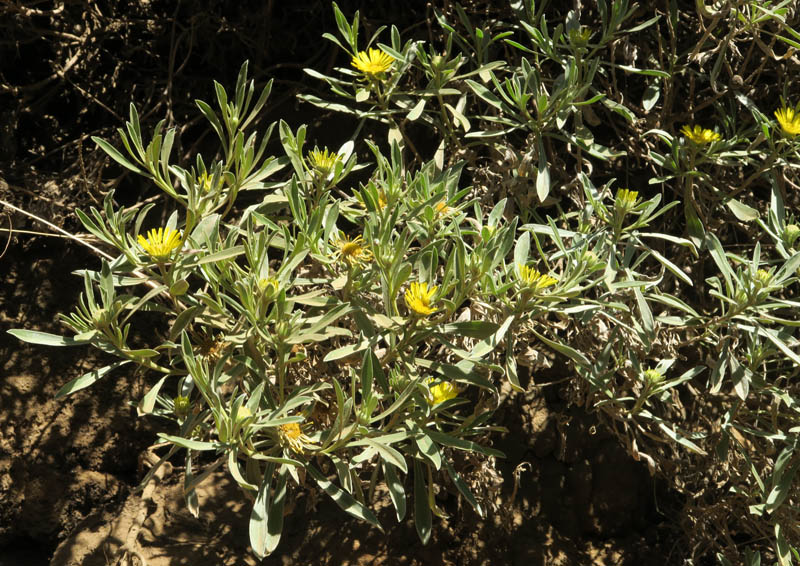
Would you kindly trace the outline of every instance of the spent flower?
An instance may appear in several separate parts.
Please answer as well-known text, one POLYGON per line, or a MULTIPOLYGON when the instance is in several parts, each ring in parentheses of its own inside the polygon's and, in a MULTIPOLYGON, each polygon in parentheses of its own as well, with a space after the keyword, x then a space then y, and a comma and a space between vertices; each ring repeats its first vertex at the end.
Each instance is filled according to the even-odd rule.
POLYGON ((335 238, 333 244, 336 249, 333 254, 334 259, 344 262, 349 266, 360 265, 370 261, 373 257, 372 253, 367 247, 366 243, 361 235, 351 239, 340 232, 335 238))
POLYGON ((278 430, 279 438, 282 445, 287 448, 298 454, 303 454, 306 445, 313 445, 314 441, 302 432, 300 425, 295 422, 279 425, 278 430))

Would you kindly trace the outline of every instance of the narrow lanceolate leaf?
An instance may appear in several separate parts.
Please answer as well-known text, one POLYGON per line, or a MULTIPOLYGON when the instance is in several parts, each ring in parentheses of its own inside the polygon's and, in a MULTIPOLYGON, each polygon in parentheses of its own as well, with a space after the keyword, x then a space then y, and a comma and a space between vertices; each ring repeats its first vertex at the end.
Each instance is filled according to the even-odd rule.
POLYGON ((215 443, 199 441, 165 434, 163 433, 158 433, 158 436, 162 439, 184 448, 199 451, 205 451, 217 449, 219 446, 215 443))
POLYGON ((431 511, 427 494, 427 489, 423 475, 423 466, 417 461, 415 461, 414 470, 414 505, 415 513, 414 520, 416 529, 423 545, 427 544, 430 540, 432 521, 431 511))
POLYGON ((259 487, 251 513, 249 524, 249 533, 250 543, 254 553, 259 559, 263 559, 268 553, 267 551, 268 521, 268 511, 270 503, 270 486, 275 468, 275 464, 268 464, 266 470, 259 487))
POLYGON ((476 511, 480 517, 484 517, 484 510, 477 501, 465 482, 452 466, 449 461, 445 460, 444 465, 448 473, 459 491, 476 511))
POLYGON ((406 499, 403 484, 398 478, 395 467, 389 463, 383 460, 383 466, 386 484, 389 490, 392 501, 395 508, 398 522, 404 519, 406 512, 406 499))
POLYGON ((321 489, 329 495, 339 507, 349 514, 357 518, 368 522, 382 531, 383 529, 377 518, 371 510, 358 501, 351 495, 335 485, 326 478, 314 466, 307 466, 307 470, 317 483, 321 489))
POLYGON ((287 488, 287 469, 285 465, 279 469, 275 485, 273 497, 269 509, 267 524, 266 553, 271 554, 277 547, 281 537, 283 525, 284 511, 284 505, 286 500, 287 488))
POLYGON ((68 337, 61 336, 38 331, 21 329, 11 329, 8 333, 25 342, 34 344, 52 346, 76 346, 88 344, 87 342, 68 337))
POLYGON ((94 370, 72 380, 63 386, 56 394, 56 399, 58 399, 90 386, 96 382, 109 372, 130 362, 132 360, 122 360, 99 369, 94 370))

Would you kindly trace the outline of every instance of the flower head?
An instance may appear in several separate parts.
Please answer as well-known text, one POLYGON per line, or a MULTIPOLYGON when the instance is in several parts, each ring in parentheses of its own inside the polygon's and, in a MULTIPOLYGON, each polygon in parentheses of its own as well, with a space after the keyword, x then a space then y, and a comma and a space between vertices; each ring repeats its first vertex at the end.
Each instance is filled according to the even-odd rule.
POLYGON ((368 77, 373 78, 379 77, 384 73, 389 70, 394 60, 392 56, 379 49, 371 48, 367 51, 362 51, 352 58, 351 65, 368 77))
POLYGON ((299 423, 293 422, 279 425, 278 430, 279 438, 282 445, 290 449, 297 454, 302 454, 307 444, 315 444, 313 440, 303 433, 299 423))
POLYGON ((333 244, 336 248, 333 254, 334 258, 346 263, 348 266, 361 265, 371 260, 373 256, 372 252, 367 248, 366 243, 361 235, 351 239, 341 233, 335 237, 333 244))
POLYGON ((540 291, 557 283, 557 279, 546 274, 542 274, 532 267, 518 263, 519 273, 519 278, 523 285, 535 291, 540 291))
POLYGON ((661 372, 656 369, 649 369, 644 371, 644 378, 647 384, 651 386, 655 386, 662 382, 664 378, 664 376, 661 372))
POLYGON ((633 191, 626 189, 619 189, 616 194, 615 199, 615 208, 619 210, 623 215, 635 208, 638 203, 638 191, 633 191))
POLYGON ((702 146, 717 141, 721 139, 721 135, 714 131, 697 125, 691 126, 687 124, 681 128, 681 132, 691 141, 695 144, 702 146))
POLYGON ((181 237, 178 231, 167 228, 158 228, 149 230, 146 238, 140 234, 137 241, 144 251, 151 256, 151 258, 159 262, 167 260, 173 251, 181 245, 181 237))
POLYGON ((431 385, 435 380, 431 378, 426 381, 429 385, 430 394, 426 399, 431 406, 434 406, 454 398, 458 396, 458 391, 456 387, 452 382, 444 381, 434 385, 431 385))
POLYGON ((755 275, 755 281, 757 286, 762 287, 768 287, 772 280, 772 273, 766 270, 758 269, 755 275))
POLYGON ((436 204, 434 208, 435 210, 436 218, 441 218, 449 214, 453 209, 447 205, 446 201, 441 201, 436 204))
POLYGON ((800 113, 796 112, 796 110, 785 106, 775 111, 775 115, 784 133, 788 135, 793 136, 800 134, 800 113))
POLYGON ((800 238, 800 227, 796 224, 790 224, 786 226, 784 232, 784 236, 785 240, 789 246, 794 246, 795 242, 800 238))
POLYGON ((427 282, 412 282, 405 293, 405 303, 412 312, 426 317, 437 310, 431 306, 431 298, 439 287, 435 285, 429 289, 427 282))
POLYGON ((307 162, 309 166, 316 175, 318 179, 326 179, 330 173, 334 171, 336 164, 342 160, 341 156, 334 152, 330 152, 327 148, 320 150, 316 148, 307 154, 307 162))

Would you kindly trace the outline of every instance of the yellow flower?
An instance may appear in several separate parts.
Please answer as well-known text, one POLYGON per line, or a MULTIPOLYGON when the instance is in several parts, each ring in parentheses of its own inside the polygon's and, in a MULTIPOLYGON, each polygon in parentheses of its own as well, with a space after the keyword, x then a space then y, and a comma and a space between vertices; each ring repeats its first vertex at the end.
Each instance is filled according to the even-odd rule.
POLYGON ((319 179, 325 179, 334 170, 337 163, 341 161, 341 156, 334 152, 329 152, 327 148, 320 150, 316 148, 307 154, 307 162, 310 168, 312 169, 319 179))
POLYGON ((655 386, 661 383, 664 379, 664 375, 659 371, 655 369, 649 369, 644 371, 644 378, 647 384, 651 386, 655 386))
POLYGON ((380 190, 378 194, 378 206, 380 210, 382 210, 387 206, 388 202, 384 191, 380 190))
POLYGON ((299 424, 295 422, 291 423, 283 424, 278 427, 280 441, 283 446, 289 448, 296 453, 301 454, 304 452, 304 448, 309 444, 313 445, 315 443, 308 436, 303 433, 299 424))
POLYGON ((208 172, 203 172, 197 179, 197 184, 203 194, 210 192, 212 185, 213 176, 208 174, 208 172))
POLYGON ((360 265, 371 260, 373 256, 372 252, 366 247, 366 243, 360 235, 351 240, 350 238, 340 233, 335 239, 333 243, 336 248, 333 257, 344 262, 349 266, 360 265))
POLYGON ((437 310, 430 306, 431 298, 438 288, 438 286, 434 286, 429 289, 427 282, 412 282, 405 293, 405 302, 409 309, 419 315, 428 316, 437 310))
POLYGON ((684 125, 680 131, 690 140, 697 145, 705 145, 722 139, 720 134, 709 129, 703 128, 698 125, 693 126, 684 125))
POLYGON ((792 108, 783 106, 785 107, 775 111, 775 115, 784 133, 793 136, 800 134, 800 115, 792 108))
POLYGON ((383 74, 390 68, 394 60, 392 56, 379 49, 371 48, 367 51, 362 51, 352 58, 351 65, 369 77, 373 78, 383 74))
POLYGON ((624 214, 633 209, 638 203, 638 191, 633 191, 626 189, 619 189, 616 194, 615 199, 615 207, 624 214))
POLYGON ((159 262, 165 261, 175 249, 179 247, 181 243, 181 237, 178 231, 167 228, 160 228, 156 229, 151 229, 147 234, 147 239, 140 234, 138 237, 138 242, 145 252, 149 254, 153 259, 159 262))
POLYGON ((540 273, 536 269, 526 265, 518 264, 520 281, 526 286, 536 291, 539 291, 556 284, 558 280, 555 278, 545 274, 540 273))
POLYGON ((454 398, 458 396, 458 391, 455 385, 447 380, 434 385, 429 385, 436 381, 431 377, 428 381, 430 394, 426 399, 431 406, 434 406, 454 398))
POLYGON ((436 217, 439 218, 443 217, 449 214, 453 209, 447 205, 445 201, 440 201, 435 205, 435 209, 436 217))
POLYGON ((772 280, 772 274, 768 271, 762 269, 758 269, 755 276, 756 285, 760 287, 765 287, 769 286, 772 280))

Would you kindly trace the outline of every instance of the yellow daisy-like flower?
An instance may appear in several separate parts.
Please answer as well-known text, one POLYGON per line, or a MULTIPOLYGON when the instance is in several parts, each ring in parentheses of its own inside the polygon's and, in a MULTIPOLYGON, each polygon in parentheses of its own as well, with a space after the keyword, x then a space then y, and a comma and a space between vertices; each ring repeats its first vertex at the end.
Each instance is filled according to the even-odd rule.
POLYGON ((447 380, 434 385, 429 385, 436 381, 431 377, 428 381, 430 394, 426 399, 430 406, 434 406, 454 398, 458 396, 458 391, 455 385, 447 380))
POLYGON ((429 289, 427 282, 412 282, 405 293, 405 301, 408 308, 413 312, 419 315, 428 316, 437 310, 431 306, 431 298, 439 287, 435 285, 429 289))
POLYGON ((788 135, 793 136, 800 134, 800 115, 792 108, 788 107, 784 107, 775 111, 775 115, 784 133, 788 135))
POLYGON ((334 152, 330 152, 327 148, 320 150, 316 148, 307 154, 307 162, 309 166, 319 179, 324 179, 334 170, 337 163, 341 161, 341 156, 334 152))
POLYGON ((315 445, 313 440, 303 433, 299 423, 294 422, 281 425, 278 428, 279 438, 282 445, 290 449, 297 454, 303 454, 306 445, 315 445))
POLYGON ((536 291, 540 291, 548 287, 555 285, 558 281, 557 279, 549 275, 543 274, 534 268, 526 265, 518 264, 520 281, 526 286, 536 291))
POLYGON ((351 240, 349 237, 340 233, 335 239, 333 243, 336 248, 333 257, 345 263, 349 266, 357 265, 361 265, 369 261, 373 258, 372 252, 366 247, 366 243, 360 235, 351 240))
POLYGON ((151 256, 151 258, 159 262, 167 260, 173 251, 181 245, 181 237, 178 231, 167 228, 159 228, 149 230, 146 238, 140 234, 137 241, 144 251, 151 256))
POLYGON ((684 125, 680 131, 691 141, 697 145, 706 145, 721 139, 721 135, 718 133, 706 128, 702 128, 701 126, 697 125, 694 126, 684 125))
POLYGON ((445 201, 439 201, 435 206, 435 212, 437 218, 441 218, 449 214, 453 209, 447 205, 445 201))
POLYGON ((373 78, 378 77, 390 69, 394 59, 391 55, 379 49, 371 48, 367 51, 362 51, 352 58, 351 65, 368 77, 373 78))

